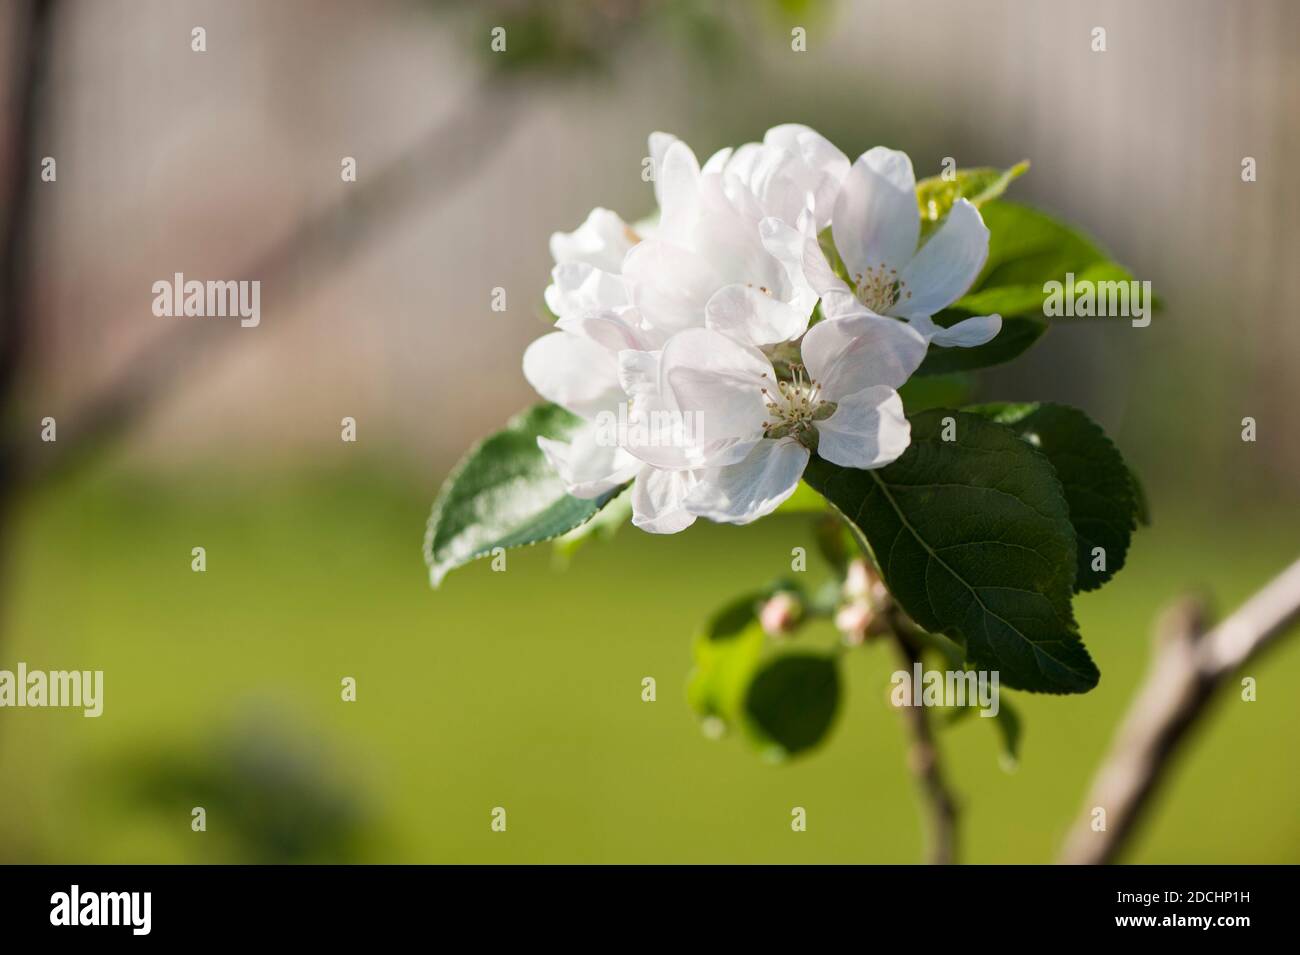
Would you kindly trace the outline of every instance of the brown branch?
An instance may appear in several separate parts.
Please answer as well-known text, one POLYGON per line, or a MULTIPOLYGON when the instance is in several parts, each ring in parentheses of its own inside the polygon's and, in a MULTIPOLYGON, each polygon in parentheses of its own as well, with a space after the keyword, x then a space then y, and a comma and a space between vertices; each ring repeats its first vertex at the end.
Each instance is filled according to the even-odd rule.
MULTIPOLYGON (((449 198, 456 188, 491 161, 515 125, 517 101, 511 80, 486 79, 459 103, 451 115, 428 131, 411 149, 375 171, 361 171, 356 183, 340 184, 339 200, 303 220, 290 234, 233 270, 232 275, 261 282, 264 314, 287 315, 289 300, 333 272, 382 227, 386 229, 414 211, 449 198)), ((141 420, 160 398, 213 354, 226 351, 242 337, 212 323, 176 323, 143 346, 109 382, 71 410, 58 414, 61 441, 42 445, 27 439, 28 429, 15 441, 22 480, 28 483, 56 476, 88 458, 141 420)))
MULTIPOLYGON (((44 106, 46 81, 52 45, 54 10, 54 0, 36 0, 15 10, 12 86, 15 118, 9 132, 3 201, 7 214, 0 233, 0 406, 9 409, 30 335, 30 277, 33 242, 31 223, 35 192, 40 173, 36 137, 44 106)), ((2 481, 9 476, 9 467, 4 466, 2 481)))
MULTIPOLYGON (((955 863, 957 853, 958 805, 947 783, 927 708, 923 706, 902 706, 901 710, 910 738, 908 765, 920 787, 928 832, 927 860, 930 864, 947 865, 955 863)), ((911 625, 892 603, 887 613, 892 636, 905 667, 910 674, 914 663, 921 660, 921 648, 908 634, 911 625)), ((920 693, 920 687, 911 686, 911 694, 920 693)))
POLYGON ((1059 861, 1069 864, 1100 864, 1114 862, 1131 837, 1191 729, 1205 712, 1218 687, 1287 631, 1300 617, 1300 563, 1298 559, 1220 624, 1206 633, 1202 606, 1185 599, 1164 614, 1157 629, 1157 643, 1151 667, 1093 783, 1089 797, 1066 842, 1059 861), (1105 809, 1105 829, 1093 831, 1095 809, 1105 809))

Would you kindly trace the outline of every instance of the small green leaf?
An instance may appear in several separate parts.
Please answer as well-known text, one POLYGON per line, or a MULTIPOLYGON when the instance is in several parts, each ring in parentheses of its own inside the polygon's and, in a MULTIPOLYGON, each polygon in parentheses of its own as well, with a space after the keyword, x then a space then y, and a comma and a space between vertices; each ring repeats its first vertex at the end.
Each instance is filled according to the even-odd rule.
POLYGON ((745 595, 727 604, 712 616, 694 643, 695 664, 687 680, 687 702, 700 718, 719 720, 723 726, 733 724, 741 718, 743 701, 753 673, 757 667, 764 648, 765 636, 759 624, 757 614, 764 594, 755 593, 745 595))
POLYGON ((1105 583, 1123 566, 1139 510, 1131 473, 1120 453, 1101 428, 1078 409, 1050 403, 1000 404, 978 405, 965 409, 1009 426, 1049 458, 1063 486, 1077 540, 1076 591, 1093 590, 1105 583), (1099 560, 1093 549, 1100 548, 1103 569, 1093 570, 1099 560))
POLYGON ((979 167, 955 170, 955 178, 947 180, 940 175, 921 180, 917 185, 917 196, 920 213, 923 239, 946 217, 956 199, 965 198, 977 207, 1002 195, 1013 181, 1029 169, 1029 161, 1023 161, 1005 170, 989 167, 979 167))
POLYGON ((1017 710, 1004 698, 1000 698, 998 713, 994 719, 1002 742, 1002 762, 1005 769, 1012 770, 1019 764, 1022 730, 1022 721, 1017 710))
POLYGON ((937 409, 912 416, 912 444, 896 462, 877 470, 842 468, 814 456, 804 479, 827 498, 854 526, 872 552, 892 595, 920 627, 963 643, 968 660, 981 668, 998 670, 1003 685, 1038 692, 1072 693, 1090 690, 1100 674, 1078 636, 1071 606, 1076 563, 1076 541, 1064 493, 1048 459, 1011 430, 974 414, 937 409))
MULTIPOLYGON (((999 738, 1001 752, 999 760, 1003 768, 1009 772, 1015 769, 1019 761, 1020 743, 1022 735, 1022 720, 1016 710, 1000 692, 998 698, 998 710, 992 718, 999 738)), ((964 721, 967 717, 984 712, 982 708, 977 705, 967 705, 951 709, 946 722, 949 726, 964 721)))
POLYGON ((746 695, 745 706, 749 729, 768 758, 782 759, 802 753, 816 746, 823 740, 831 726, 838 708, 841 689, 838 667, 834 657, 820 654, 793 653, 775 657, 754 674, 746 695))
POLYGON ((443 485, 432 508, 425 537, 425 558, 435 588, 448 572, 498 548, 511 548, 556 538, 589 520, 618 493, 617 489, 595 500, 583 500, 570 496, 536 444, 539 436, 560 440, 568 438, 582 420, 553 404, 540 404, 512 419, 505 429, 481 442, 461 461, 443 485))

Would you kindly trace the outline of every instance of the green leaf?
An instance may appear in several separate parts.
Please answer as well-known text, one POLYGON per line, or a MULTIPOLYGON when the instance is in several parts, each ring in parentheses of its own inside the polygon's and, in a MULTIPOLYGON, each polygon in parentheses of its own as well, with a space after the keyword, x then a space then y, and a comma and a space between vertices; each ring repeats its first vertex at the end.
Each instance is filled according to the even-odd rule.
POLYGON ((1149 526, 1152 520, 1148 498, 1144 487, 1136 472, 1129 468, 1129 474, 1136 504, 1136 516, 1139 523, 1143 526, 1149 526))
MULTIPOLYGON (((1017 357, 1035 343, 1047 329, 1047 322, 1041 317, 1003 315, 1002 329, 996 337, 982 345, 968 348, 931 345, 924 360, 912 380, 919 376, 924 377, 971 371, 1004 363, 1017 357)), ((951 308, 934 317, 935 322, 946 327, 975 313, 954 314, 951 308)))
POLYGON ((613 539, 618 530, 630 520, 632 514, 631 491, 629 487, 615 496, 593 518, 555 539, 552 545, 557 559, 563 567, 583 545, 590 541, 607 542, 613 539))
POLYGON ((539 404, 511 420, 505 429, 483 441, 468 453, 446 480, 433 505, 424 542, 425 556, 433 585, 437 586, 448 572, 498 548, 511 548, 553 539, 592 519, 619 489, 591 501, 570 496, 536 444, 539 436, 560 440, 567 439, 582 420, 553 404, 539 404))
MULTIPOLYGON (((1001 751, 999 760, 1003 768, 1009 772, 1014 770, 1019 763, 1020 744, 1022 733, 1022 721, 1017 710, 1010 704, 1003 694, 998 694, 998 710, 993 718, 994 726, 998 733, 1001 751)), ((976 704, 953 708, 948 717, 947 724, 952 725, 965 720, 969 716, 981 713, 982 709, 976 704)))
POLYGON ((818 745, 825 737, 833 722, 838 709, 841 689, 838 667, 834 657, 822 654, 791 653, 774 658, 757 671, 749 686, 745 701, 745 709, 750 729, 767 758, 782 759, 802 753, 818 745))
POLYGON ((1002 742, 1002 762, 1005 769, 1012 770, 1019 762, 1022 731, 1022 721, 1017 710, 1005 699, 1000 697, 998 713, 994 719, 1002 742))
POLYGON ((1041 286, 1049 280, 1063 281, 1066 273, 1073 271, 1077 276, 1091 265, 1109 262, 1109 258, 1097 244, 1077 230, 1068 226, 1046 213, 1017 203, 1002 200, 987 204, 982 210, 982 217, 990 232, 989 254, 982 273, 970 291, 978 291, 1005 286, 1041 286))
POLYGON ((688 678, 687 691, 688 704, 703 719, 717 719, 724 725, 735 723, 741 718, 743 701, 753 673, 757 667, 764 648, 765 636, 759 624, 757 615, 764 593, 751 593, 733 600, 714 614, 694 643, 695 664, 688 678))
POLYGON ((1062 693, 1086 692, 1096 684, 1100 675, 1078 636, 1071 606, 1076 560, 1075 536, 1063 490, 1048 459, 1009 429, 977 415, 936 408, 911 417, 912 439, 908 450, 893 464, 877 470, 842 469, 814 455, 803 477, 851 521, 875 557, 889 591, 920 627, 963 643, 968 660, 982 668, 999 670, 1003 685, 1031 691, 1062 693), (954 441, 942 440, 947 417, 955 424, 954 441))
POLYGON ((1117 448, 1099 427, 1080 410, 1062 405, 1046 403, 1000 404, 977 405, 966 409, 1012 428, 1049 458, 1063 487, 1077 539, 1076 591, 1089 591, 1101 586, 1123 567, 1139 511, 1132 475, 1117 448), (1105 570, 1094 570, 1094 549, 1103 548, 1105 570))
POLYGON ((1019 356, 1037 341, 1049 326, 1042 309, 1047 296, 1043 286, 1050 281, 1064 282, 1067 271, 1074 273, 1076 282, 1127 281, 1134 277, 1126 268, 1110 260, 1104 251, 1090 239, 1047 214, 1016 203, 1001 200, 988 202, 980 211, 990 232, 989 253, 984 269, 965 296, 933 317, 936 323, 946 328, 974 315, 1001 314, 1004 328, 992 341, 974 348, 931 347, 917 374, 922 376, 972 370, 1000 364, 1019 356))
POLYGON ((965 198, 977 207, 1002 195, 1013 181, 1029 169, 1029 161, 1023 161, 1005 170, 989 167, 979 167, 955 170, 955 179, 945 180, 942 175, 927 178, 917 183, 917 195, 923 239, 946 217, 956 199, 965 198))
POLYGON ((926 377, 912 377, 898 389, 907 413, 914 413, 936 407, 955 407, 965 404, 973 390, 973 377, 963 372, 945 375, 933 375, 926 377))

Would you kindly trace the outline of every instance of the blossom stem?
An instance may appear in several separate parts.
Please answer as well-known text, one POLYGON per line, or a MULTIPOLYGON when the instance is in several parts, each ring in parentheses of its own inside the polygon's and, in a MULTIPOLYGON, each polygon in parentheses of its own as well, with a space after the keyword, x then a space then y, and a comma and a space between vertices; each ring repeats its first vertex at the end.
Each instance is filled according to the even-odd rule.
MULTIPOLYGON (((900 708, 910 739, 908 764, 917 781, 922 797, 922 811, 927 818, 928 836, 926 860, 929 864, 947 865, 956 863, 959 807, 946 779, 928 710, 923 706, 905 706, 900 708)), ((897 606, 891 606, 887 614, 890 625, 890 634, 906 669, 911 672, 913 665, 921 660, 920 646, 909 633, 910 622, 904 620, 897 606)))

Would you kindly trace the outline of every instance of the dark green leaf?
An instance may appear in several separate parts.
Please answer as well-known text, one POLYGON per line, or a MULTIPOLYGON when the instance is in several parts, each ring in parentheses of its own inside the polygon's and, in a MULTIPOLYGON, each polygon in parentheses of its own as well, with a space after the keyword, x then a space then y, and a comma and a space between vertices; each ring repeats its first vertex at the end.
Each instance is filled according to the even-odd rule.
POLYGON ((569 495, 537 446, 538 435, 563 441, 582 421, 575 416, 553 404, 540 404, 514 418, 503 430, 479 443, 458 465, 445 482, 433 506, 425 537, 425 557, 435 587, 449 571, 500 548, 510 548, 553 539, 591 519, 618 491, 594 500, 582 500, 569 495))
POLYGON ((745 710, 751 730, 768 756, 780 759, 806 751, 821 742, 832 724, 839 704, 840 682, 837 664, 833 657, 819 654, 793 653, 774 658, 757 672, 749 686, 745 701, 745 710))
POLYGON ((630 489, 625 489, 611 500, 590 520, 576 527, 553 541, 553 547, 560 565, 566 564, 583 545, 590 541, 607 542, 613 538, 620 528, 630 520, 632 513, 630 489))
POLYGON ((1071 607, 1076 560, 1075 537, 1063 491, 1048 459, 1008 428, 973 414, 936 409, 912 417, 912 445, 895 463, 875 471, 841 468, 814 456, 804 477, 854 524, 872 551, 890 592, 919 626, 964 643, 968 660, 983 668, 999 670, 1002 684, 1025 690, 1060 693, 1083 692, 1094 686, 1100 675, 1077 634, 1071 607), (943 441, 944 421, 950 417, 955 425, 954 441, 943 441))
POLYGON ((1107 582, 1124 564, 1139 508, 1131 474, 1120 453, 1101 428, 1078 409, 1050 403, 1002 404, 979 405, 967 409, 1009 426, 1049 458, 1063 486, 1077 540, 1076 591, 1093 590, 1107 582), (1103 548, 1104 570, 1094 570, 1094 548, 1103 548))
POLYGON ((966 403, 973 391, 973 377, 963 372, 945 375, 933 375, 925 377, 912 377, 900 387, 899 392, 907 413, 914 413, 936 407, 956 407, 966 403))
MULTIPOLYGON (((1017 357, 1035 343, 1046 330, 1048 324, 1041 317, 1019 316, 1008 317, 1004 315, 1002 328, 997 336, 985 344, 971 348, 931 346, 916 375, 923 377, 975 370, 1004 363, 1017 357)), ((955 316, 951 308, 935 316, 936 323, 945 326, 969 317, 969 313, 955 316)))

